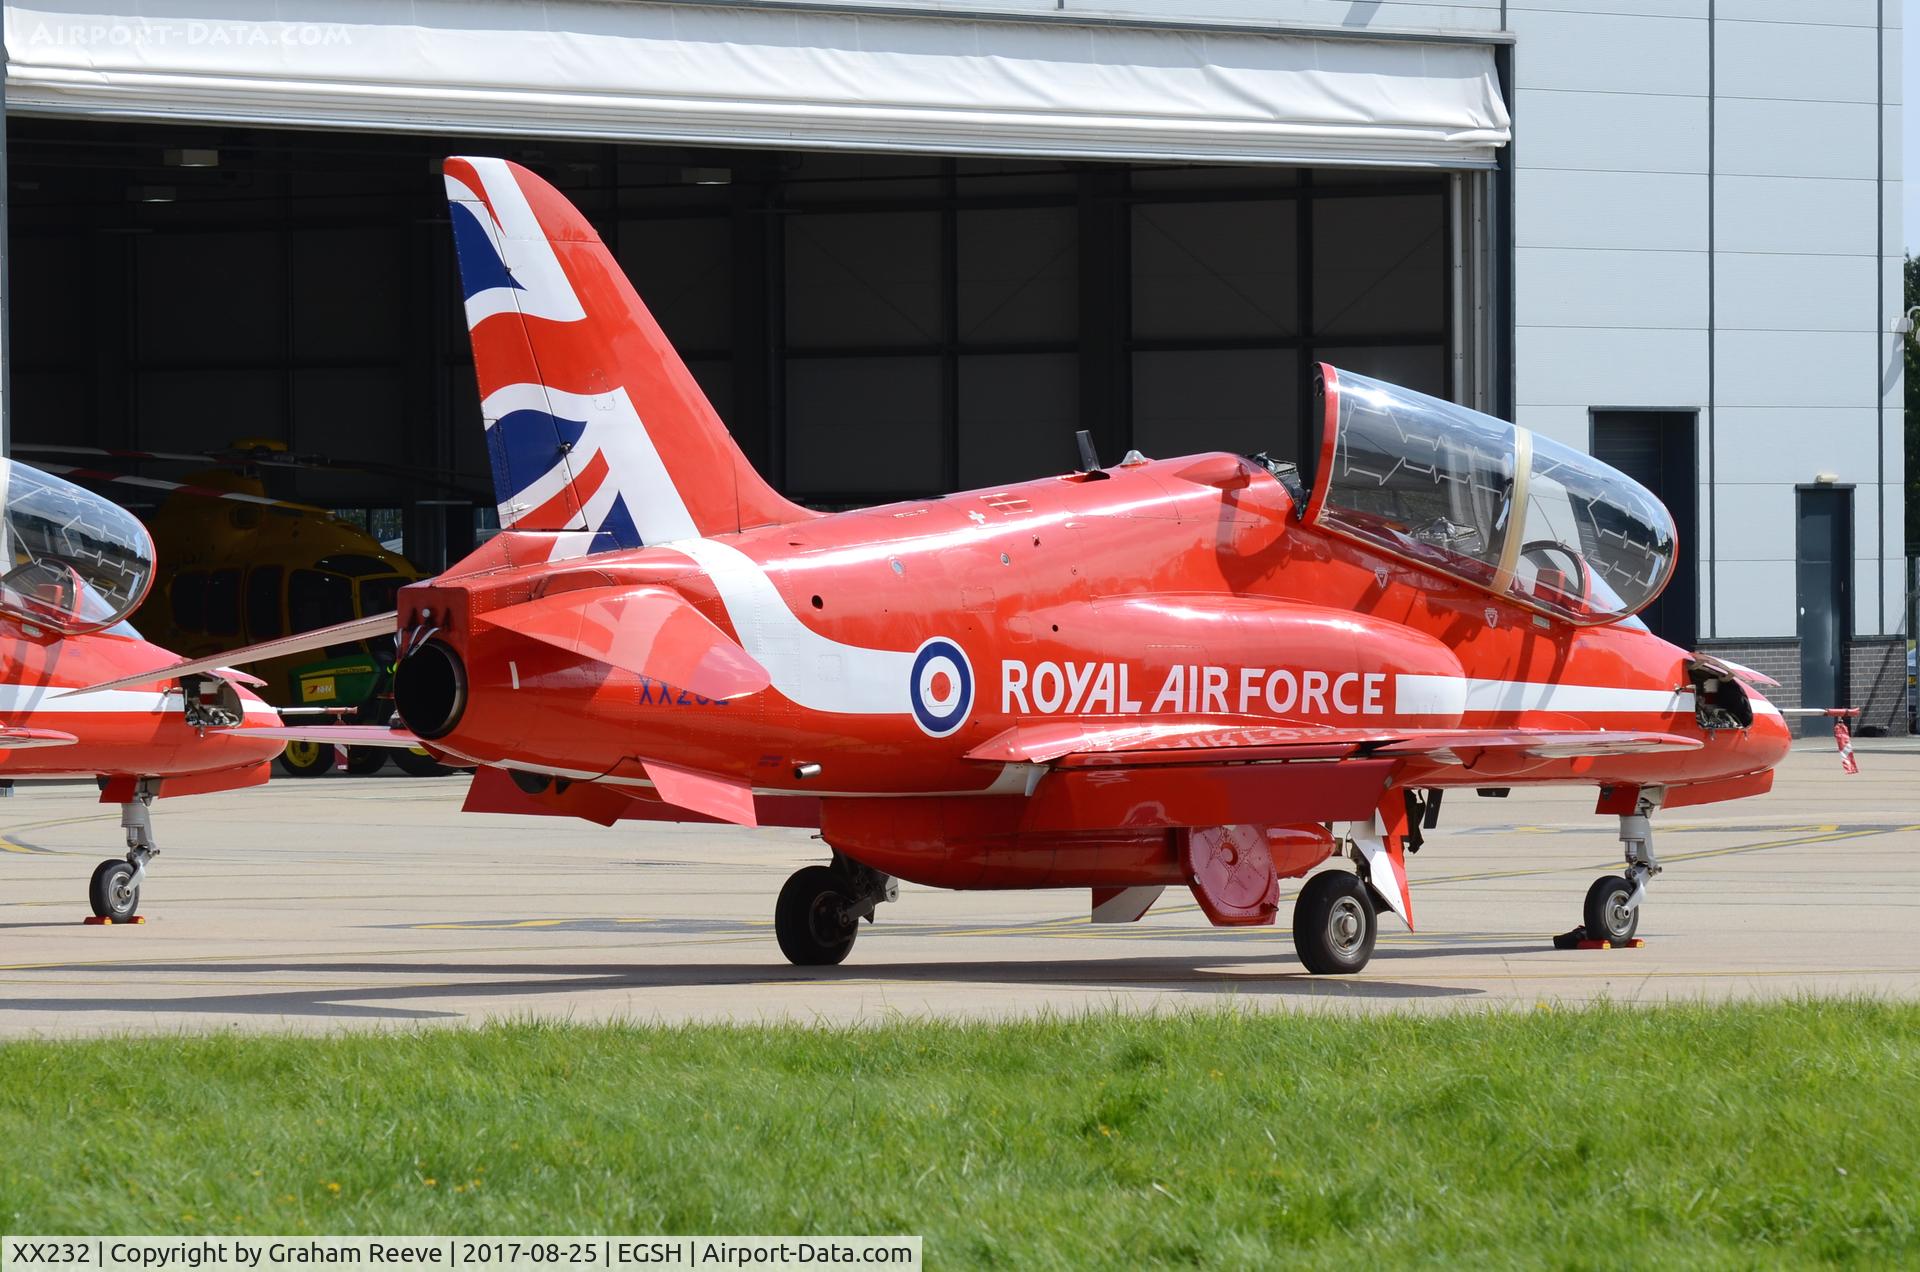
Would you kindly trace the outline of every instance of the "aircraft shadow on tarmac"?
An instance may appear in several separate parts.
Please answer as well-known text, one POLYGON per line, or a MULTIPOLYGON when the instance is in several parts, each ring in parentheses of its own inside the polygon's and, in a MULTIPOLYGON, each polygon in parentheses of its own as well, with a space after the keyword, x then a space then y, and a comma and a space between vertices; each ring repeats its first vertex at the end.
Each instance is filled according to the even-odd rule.
MULTIPOLYGON (((1289 954, 1250 958, 1235 950, 1205 956, 1049 960, 1044 962, 955 961, 883 963, 812 970, 760 963, 633 964, 352 961, 78 964, 37 967, 32 972, 57 974, 79 970, 125 977, 126 989, 112 996, 16 997, 0 1003, 0 1012, 178 1014, 406 1021, 459 1018, 487 1014, 483 1006, 453 1010, 430 1006, 436 1000, 540 999, 587 993, 790 984, 798 995, 811 986, 857 985, 864 982, 952 987, 1057 988, 1071 990, 1156 991, 1262 998, 1413 999, 1476 996, 1482 990, 1360 978, 1312 977, 1289 954), (185 974, 201 978, 232 976, 236 993, 137 993, 141 976, 185 974), (247 977, 263 975, 401 977, 405 983, 245 989, 247 977), (487 978, 421 985, 420 977, 487 978), (1227 961, 1242 969, 1228 974, 1212 969, 1227 961)), ((1454 947, 1444 950, 1379 951, 1381 956, 1400 958, 1462 953, 1454 947)), ((743 1016, 764 1016, 767 1005, 763 999, 744 1009, 743 1016)), ((646 1014, 646 1002, 625 1004, 637 1016, 646 1014)), ((793 1005, 817 1010, 833 1004, 796 1001, 793 1005)), ((1513 954, 1509 945, 1488 949, 1513 954)))

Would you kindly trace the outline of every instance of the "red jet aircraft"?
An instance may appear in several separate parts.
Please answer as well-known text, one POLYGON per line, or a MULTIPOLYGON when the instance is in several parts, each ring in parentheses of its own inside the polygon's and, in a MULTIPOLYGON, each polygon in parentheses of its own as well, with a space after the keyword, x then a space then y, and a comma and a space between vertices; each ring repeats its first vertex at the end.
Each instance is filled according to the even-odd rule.
POLYGON ((89 492, 8 459, 0 464, 0 679, 0 792, 21 781, 99 779, 103 802, 120 803, 128 853, 99 863, 88 891, 95 916, 123 921, 134 916, 149 862, 157 854, 149 810, 154 797, 219 791, 263 783, 282 744, 270 736, 231 731, 238 725, 279 723, 276 713, 243 686, 256 681, 231 671, 210 669, 180 676, 153 673, 176 662, 178 656, 144 641, 125 620, 141 601, 153 577, 153 548, 146 530, 130 513, 89 492), (146 676, 108 692, 73 697, 69 691, 127 672, 146 676))
POLYGON ((1186 885, 1213 924, 1272 924, 1280 885, 1339 856, 1352 866, 1311 874, 1294 904, 1293 942, 1312 972, 1354 972, 1369 961, 1382 908, 1412 924, 1405 853, 1418 848, 1446 789, 1571 783, 1599 788, 1598 813, 1618 816, 1626 869, 1593 883, 1583 913, 1588 938, 1631 939, 1658 864, 1648 821, 1654 810, 1764 793, 1790 733, 1747 669, 1667 645, 1633 617, 1670 579, 1678 545, 1671 516, 1647 491, 1594 459, 1469 409, 1326 366, 1318 372, 1319 447, 1310 478, 1259 454, 1125 460, 1038 481, 824 516, 787 502, 756 475, 589 223, 544 180, 499 159, 455 158, 444 165, 503 533, 442 576, 401 591, 398 614, 306 637, 321 644, 398 629, 396 704, 410 731, 357 730, 349 742, 425 743, 452 762, 479 766, 466 806, 477 811, 816 826, 833 857, 790 878, 774 909, 779 946, 797 964, 837 964, 900 878, 945 888, 1090 888, 1095 922, 1136 921, 1168 885, 1186 885))

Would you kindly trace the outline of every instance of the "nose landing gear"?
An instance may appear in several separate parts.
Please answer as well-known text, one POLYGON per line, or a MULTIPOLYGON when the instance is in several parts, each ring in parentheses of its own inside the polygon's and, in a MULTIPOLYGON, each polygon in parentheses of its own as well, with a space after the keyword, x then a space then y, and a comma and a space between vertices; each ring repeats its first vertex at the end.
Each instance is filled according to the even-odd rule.
POLYGON ((1633 812, 1620 814, 1620 835, 1626 867, 1624 874, 1603 876, 1593 882, 1585 897, 1582 926, 1555 938, 1556 948, 1570 949, 1601 941, 1617 947, 1629 944, 1634 938, 1651 879, 1663 870, 1653 847, 1650 814, 1660 805, 1662 791, 1655 787, 1640 791, 1634 798, 1633 812))
POLYGON ((119 923, 131 920, 137 912, 141 888, 150 860, 159 854, 152 832, 150 809, 158 784, 150 779, 143 779, 136 784, 133 798, 122 805, 121 824, 125 831, 128 850, 124 858, 104 860, 96 868, 89 883, 89 900, 94 917, 119 923))

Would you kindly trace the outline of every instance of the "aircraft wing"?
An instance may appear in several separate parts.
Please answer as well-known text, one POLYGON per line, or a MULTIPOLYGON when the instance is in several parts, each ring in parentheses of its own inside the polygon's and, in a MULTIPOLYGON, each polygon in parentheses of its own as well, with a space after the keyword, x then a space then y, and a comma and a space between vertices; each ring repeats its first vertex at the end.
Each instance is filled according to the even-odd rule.
POLYGON ((109 681, 69 690, 51 697, 58 698, 158 683, 191 674, 223 674, 248 683, 260 683, 239 676, 229 670, 230 665, 254 662, 395 633, 397 628, 397 613, 388 612, 265 642, 200 659, 188 660, 109 681))
POLYGON ((74 735, 56 730, 7 726, 0 728, 0 750, 29 749, 77 744, 78 738, 74 735))
POLYGON ((1293 821, 1349 821, 1370 818, 1402 763, 1413 758, 1468 765, 1491 755, 1549 758, 1698 748, 1697 740, 1661 733, 1523 729, 1408 729, 1227 722, 1169 716, 1102 721, 1044 721, 1014 726, 968 753, 969 758, 990 763, 1027 763, 1045 767, 1021 819, 1023 829, 1045 831, 1089 826, 1207 826, 1293 821))
POLYGON ((967 757, 981 762, 1050 764, 1060 767, 1121 767, 1268 760, 1337 760, 1351 757, 1452 758, 1463 752, 1503 751, 1545 759, 1699 749, 1700 741, 1666 733, 1594 730, 1344 727, 1278 724, 1167 716, 1098 720, 1059 720, 1016 725, 973 749, 967 757))
POLYGON ((290 742, 303 741, 346 746, 370 746, 409 749, 421 747, 420 739, 409 730, 376 725, 330 724, 281 726, 239 726, 222 732, 239 733, 249 737, 272 738, 290 742))

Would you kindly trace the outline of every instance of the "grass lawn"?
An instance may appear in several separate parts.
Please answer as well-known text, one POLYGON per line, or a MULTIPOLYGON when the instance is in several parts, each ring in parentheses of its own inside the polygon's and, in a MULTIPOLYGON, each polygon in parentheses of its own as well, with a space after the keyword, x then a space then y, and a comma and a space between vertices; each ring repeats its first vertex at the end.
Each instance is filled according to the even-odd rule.
POLYGON ((921 1233, 929 1266, 1322 1265, 1433 1262, 1610 1269, 1634 1265, 1920 1264, 1920 1006, 1806 1000, 1785 1004, 1371 1017, 1255 1014, 1111 1015, 992 1025, 906 1023, 854 1029, 522 1025, 320 1038, 223 1036, 0 1045, 0 1230, 16 1233, 921 1233))

